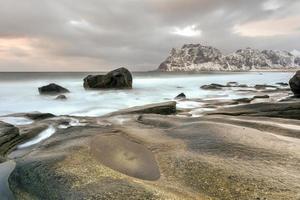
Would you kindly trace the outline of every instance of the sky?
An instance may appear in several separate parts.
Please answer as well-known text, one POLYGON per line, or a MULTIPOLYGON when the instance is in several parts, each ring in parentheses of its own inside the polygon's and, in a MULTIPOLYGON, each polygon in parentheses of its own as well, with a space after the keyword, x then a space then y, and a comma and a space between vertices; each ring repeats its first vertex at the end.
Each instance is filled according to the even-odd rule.
POLYGON ((271 49, 292 51, 300 49, 300 0, 294 0, 145 0, 0 0, 0 71, 106 71, 120 67, 126 67, 133 71, 147 71, 156 69, 159 65, 169 54, 172 47, 179 48, 184 44, 197 43, 216 47, 226 54, 241 48, 250 47, 260 49, 271 49))

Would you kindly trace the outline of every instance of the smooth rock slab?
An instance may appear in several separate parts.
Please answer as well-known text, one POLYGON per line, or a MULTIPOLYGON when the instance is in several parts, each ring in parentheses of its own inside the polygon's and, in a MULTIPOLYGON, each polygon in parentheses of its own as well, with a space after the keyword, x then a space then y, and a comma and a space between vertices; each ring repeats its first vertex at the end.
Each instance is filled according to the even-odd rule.
POLYGON ((97 136, 92 139, 91 146, 91 152, 94 157, 104 165, 129 176, 145 180, 157 180, 160 176, 160 172, 156 161, 154 156, 152 152, 142 145, 131 141, 127 139, 120 136, 114 135, 107 136, 97 136))
POLYGON ((166 115, 175 114, 176 112, 176 101, 168 101, 170 102, 165 102, 152 104, 148 104, 144 106, 137 106, 126 109, 121 110, 108 114, 107 116, 123 115, 130 114, 157 114, 166 115))

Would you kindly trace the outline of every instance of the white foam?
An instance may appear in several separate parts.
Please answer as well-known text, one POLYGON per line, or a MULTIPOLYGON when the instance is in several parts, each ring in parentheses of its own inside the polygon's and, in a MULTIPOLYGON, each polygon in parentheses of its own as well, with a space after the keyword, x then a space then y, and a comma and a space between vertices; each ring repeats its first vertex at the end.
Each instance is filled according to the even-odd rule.
POLYGON ((33 121, 29 119, 22 117, 0 117, 0 121, 1 121, 14 125, 27 125, 33 123, 33 121))
MULTIPOLYGON (((287 82, 294 73, 272 73, 266 72, 263 77, 257 73, 246 72, 248 73, 204 74, 176 74, 156 73, 134 74, 133 86, 133 90, 105 90, 93 91, 85 90, 82 85, 82 78, 87 75, 71 74, 58 78, 59 74, 30 74, 26 80, 18 81, 18 79, 0 80, 0 89, 1 93, 0 98, 0 115, 5 115, 13 113, 26 113, 36 111, 44 113, 52 113, 56 115, 93 116, 100 116, 111 112, 130 107, 166 101, 166 99, 172 99, 182 92, 186 94, 187 98, 199 98, 203 99, 209 97, 215 98, 222 97, 220 98, 228 97, 228 99, 245 97, 245 94, 230 90, 213 91, 207 90, 201 90, 200 86, 214 83, 225 84, 230 81, 235 81, 241 84, 253 85, 258 84, 273 84, 277 82, 287 82), (68 94, 68 101, 54 101, 52 96, 42 96, 38 94, 37 87, 50 83, 54 82, 67 88, 72 92, 68 94)), ((185 106, 183 102, 182 108, 193 108, 198 106, 195 102, 185 106)), ((178 107, 181 107, 181 103, 179 103, 178 107)))
POLYGON ((40 133, 34 138, 27 142, 17 146, 19 147, 17 148, 26 148, 33 145, 40 143, 40 142, 45 140, 50 137, 55 133, 56 130, 52 125, 50 126, 45 130, 40 133))
POLYGON ((188 109, 201 107, 203 104, 203 103, 192 101, 178 101, 176 106, 177 108, 188 109))

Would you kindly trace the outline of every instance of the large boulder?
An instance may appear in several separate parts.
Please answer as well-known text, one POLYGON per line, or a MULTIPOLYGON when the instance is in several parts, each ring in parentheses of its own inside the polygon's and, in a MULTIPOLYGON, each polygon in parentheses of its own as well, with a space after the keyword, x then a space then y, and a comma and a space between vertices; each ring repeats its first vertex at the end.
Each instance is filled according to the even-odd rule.
POLYGON ((68 93, 69 91, 69 90, 61 86, 54 83, 51 83, 51 84, 44 86, 38 88, 40 94, 44 94, 55 95, 63 93, 68 93))
POLYGON ((290 87, 292 91, 296 97, 300 97, 300 71, 297 71, 295 75, 291 78, 289 82, 290 86, 290 87))
POLYGON ((84 80, 84 88, 89 89, 106 89, 110 88, 121 89, 131 89, 132 87, 132 75, 128 69, 124 68, 120 68, 110 72, 105 75, 91 75, 87 76, 84 80))

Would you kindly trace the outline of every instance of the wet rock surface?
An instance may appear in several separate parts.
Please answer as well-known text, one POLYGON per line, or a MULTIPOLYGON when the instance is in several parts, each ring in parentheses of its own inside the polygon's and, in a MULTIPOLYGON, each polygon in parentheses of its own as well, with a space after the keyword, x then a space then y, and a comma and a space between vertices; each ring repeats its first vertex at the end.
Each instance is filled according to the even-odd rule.
POLYGON ((143 114, 147 113, 160 114, 164 115, 175 114, 176 112, 176 102, 174 101, 171 101, 167 102, 153 104, 149 104, 144 106, 138 106, 122 110, 108 114, 108 116, 114 115, 118 115, 135 114, 143 114))
POLYGON ((123 137, 112 135, 108 136, 97 136, 93 139, 91 144, 92 154, 98 160, 105 165, 113 169, 121 172, 130 176, 146 180, 156 180, 160 177, 160 173, 153 153, 143 146, 135 142, 130 141, 123 137))
POLYGON ((20 134, 19 133, 19 129, 16 127, 10 124, 0 121, 0 159, 2 159, 3 160, 6 155, 14 146, 18 141, 19 139, 20 134))

